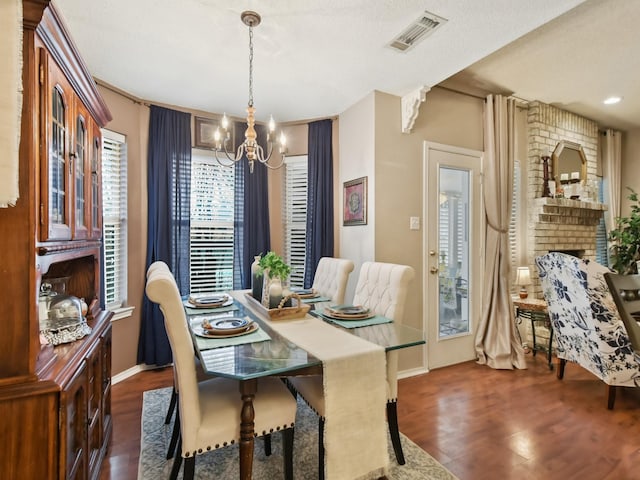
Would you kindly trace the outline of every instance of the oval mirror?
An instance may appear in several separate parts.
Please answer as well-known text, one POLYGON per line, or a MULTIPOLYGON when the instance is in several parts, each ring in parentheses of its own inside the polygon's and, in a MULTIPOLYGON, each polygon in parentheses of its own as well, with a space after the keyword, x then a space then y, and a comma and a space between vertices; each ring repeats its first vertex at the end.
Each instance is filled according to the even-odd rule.
POLYGON ((587 165, 587 161, 586 156, 580 144, 564 140, 558 143, 552 154, 553 173, 553 177, 558 184, 564 179, 569 180, 574 180, 577 172, 580 182, 584 183, 586 179, 587 165))

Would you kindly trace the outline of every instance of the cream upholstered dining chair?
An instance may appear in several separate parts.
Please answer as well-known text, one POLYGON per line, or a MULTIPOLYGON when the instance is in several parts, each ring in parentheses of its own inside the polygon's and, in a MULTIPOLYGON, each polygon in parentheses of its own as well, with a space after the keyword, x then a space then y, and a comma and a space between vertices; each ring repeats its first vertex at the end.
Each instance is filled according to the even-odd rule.
POLYGON ((640 274, 636 274, 624 275, 615 273, 607 272, 604 276, 612 296, 624 325, 636 358, 640 363, 640 325, 636 319, 640 314, 640 274))
POLYGON ((354 264, 351 260, 331 257, 322 257, 319 262, 315 273, 312 288, 322 297, 330 298, 332 303, 339 304, 343 304, 349 274, 354 270, 354 264))
POLYGON ((567 361, 575 362, 593 374, 607 385, 607 407, 613 410, 617 387, 640 387, 640 365, 635 361, 631 344, 624 325, 606 282, 604 275, 610 272, 608 268, 593 261, 585 260, 562 253, 553 252, 540 256, 535 259, 548 312, 553 328, 557 345, 556 354, 560 362, 557 371, 557 378, 562 380, 567 361))
MULTIPOLYGON (((174 277, 166 265, 158 265, 148 273, 146 293, 150 300, 160 305, 173 355, 176 379, 178 387, 178 409, 180 421, 180 437, 170 478, 176 479, 184 457, 185 461, 183 476, 185 480, 193 478, 195 469, 195 455, 236 443, 240 438, 240 413, 242 406, 238 381, 224 378, 214 378, 200 382, 197 378, 193 345, 182 301, 174 277)), ((284 461, 285 478, 293 479, 293 429, 296 412, 296 401, 283 383, 278 378, 263 378, 258 381, 257 392, 254 399, 254 409, 255 413, 254 428, 257 436, 261 436, 283 429, 284 461)))
MULTIPOLYGON (((409 284, 416 274, 411 266, 376 262, 365 262, 361 268, 353 300, 353 305, 361 305, 368 308, 377 315, 384 316, 398 323, 402 321, 409 284)), ((324 419, 324 402, 322 377, 316 376, 289 378, 289 382, 292 387, 319 416, 319 478, 324 479, 324 448, 323 441, 324 419)), ((398 464, 404 465, 405 461, 400 439, 397 416, 397 350, 386 353, 387 363, 387 417, 392 444, 398 464)))

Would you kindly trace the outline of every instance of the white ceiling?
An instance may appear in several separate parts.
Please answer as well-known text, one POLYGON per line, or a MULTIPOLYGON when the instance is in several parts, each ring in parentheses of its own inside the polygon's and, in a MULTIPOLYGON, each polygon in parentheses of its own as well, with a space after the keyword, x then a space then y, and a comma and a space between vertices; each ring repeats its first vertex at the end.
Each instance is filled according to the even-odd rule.
POLYGON ((469 69, 453 77, 447 84, 466 89, 511 92, 524 99, 538 99, 601 121, 600 100, 613 92, 626 97, 605 119, 613 127, 623 129, 640 126, 640 110, 632 107, 638 76, 626 73, 627 66, 639 72, 638 60, 626 57, 626 49, 640 45, 640 0, 544 0, 232 0, 53 0, 94 77, 146 101, 243 116, 248 97, 248 28, 240 21, 240 12, 253 9, 262 15, 262 24, 255 28, 254 95, 258 120, 266 120, 270 112, 280 122, 338 115, 374 89, 402 96, 422 85, 434 86, 471 65, 469 69), (386 45, 425 10, 449 19, 447 23, 410 51, 400 54, 386 45), (490 56, 489 55, 528 33, 532 33, 490 56), (577 6, 573 11, 552 22, 558 16, 577 6))

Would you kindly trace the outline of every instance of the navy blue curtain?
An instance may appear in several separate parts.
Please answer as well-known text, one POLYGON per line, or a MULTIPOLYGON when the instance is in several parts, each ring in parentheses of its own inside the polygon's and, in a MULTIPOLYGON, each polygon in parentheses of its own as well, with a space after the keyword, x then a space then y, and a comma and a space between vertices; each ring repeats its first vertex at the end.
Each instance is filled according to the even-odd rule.
POLYGON ((321 257, 334 255, 334 208, 332 142, 332 120, 320 120, 309 124, 308 135, 308 191, 307 206, 306 239, 305 274, 304 283, 306 289, 311 287, 317 266, 321 257))
MULTIPOLYGON (((270 250, 269 206, 268 201, 268 168, 256 161, 254 165, 254 170, 251 174, 246 156, 235 165, 235 185, 234 200, 235 204, 234 235, 234 289, 246 289, 251 287, 251 265, 256 255, 263 254, 270 250)), ((258 143, 266 150, 266 128, 260 124, 255 126, 258 137, 258 143)), ((243 141, 246 124, 237 122, 235 126, 235 136, 237 145, 243 141)))
MULTIPOLYGON (((148 173, 147 178, 148 200, 148 229, 146 269, 155 261, 165 261, 173 273, 181 293, 185 295, 189 290, 190 241, 189 237, 190 223, 191 147, 191 114, 180 112, 152 105, 150 109, 148 148, 148 173)), ((172 362, 171 350, 164 325, 163 316, 157 305, 152 302, 144 295, 141 328, 138 346, 138 363, 153 365, 165 365, 172 362)))

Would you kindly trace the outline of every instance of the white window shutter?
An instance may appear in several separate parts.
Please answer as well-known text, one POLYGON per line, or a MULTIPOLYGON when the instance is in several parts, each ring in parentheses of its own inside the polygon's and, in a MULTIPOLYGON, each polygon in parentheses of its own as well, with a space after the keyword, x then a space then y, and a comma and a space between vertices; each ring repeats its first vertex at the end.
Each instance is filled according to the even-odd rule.
POLYGON ((126 140, 123 135, 103 129, 102 134, 102 185, 104 268, 104 276, 105 304, 108 309, 121 307, 126 302, 127 292, 127 152, 126 140))
POLYGON ((285 165, 285 183, 283 205, 284 229, 284 261, 292 267, 289 281, 291 287, 304 287, 304 281, 306 246, 306 229, 308 178, 307 155, 287 157, 285 165))
POLYGON ((233 287, 234 210, 234 167, 221 166, 210 153, 193 149, 192 159, 190 254, 190 293, 231 291, 233 287))

